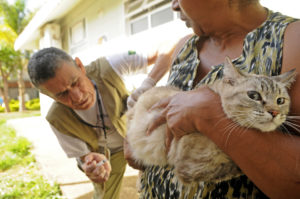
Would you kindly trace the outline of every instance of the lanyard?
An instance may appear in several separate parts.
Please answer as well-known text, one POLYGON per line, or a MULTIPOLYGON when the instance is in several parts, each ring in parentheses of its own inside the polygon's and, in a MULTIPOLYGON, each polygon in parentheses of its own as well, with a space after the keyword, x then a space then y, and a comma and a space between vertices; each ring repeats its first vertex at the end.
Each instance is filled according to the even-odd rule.
POLYGON ((99 94, 99 92, 96 84, 92 79, 92 82, 96 91, 97 102, 99 110, 100 117, 102 125, 103 126, 98 126, 94 128, 102 128, 102 131, 103 129, 105 139, 107 139, 107 134, 106 130, 108 130, 108 128, 105 124, 104 117, 104 115, 100 99, 99 94))
MULTIPOLYGON (((105 142, 104 151, 105 156, 109 159, 110 159, 110 150, 108 149, 107 142, 107 131, 109 128, 105 125, 104 116, 106 115, 104 115, 100 99, 99 94, 99 92, 95 82, 92 80, 91 80, 93 84, 96 91, 96 97, 97 103, 99 110, 100 118, 102 125, 93 125, 85 121, 74 112, 72 110, 73 115, 82 123, 90 127, 95 128, 102 129, 104 133, 105 142)), ((98 120, 98 115, 97 118, 98 120)))

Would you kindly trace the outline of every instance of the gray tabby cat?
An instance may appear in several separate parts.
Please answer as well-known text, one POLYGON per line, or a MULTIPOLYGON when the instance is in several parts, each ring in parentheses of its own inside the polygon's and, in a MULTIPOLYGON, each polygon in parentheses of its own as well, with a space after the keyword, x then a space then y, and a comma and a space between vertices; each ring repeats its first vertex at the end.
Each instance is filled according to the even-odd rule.
MULTIPOLYGON (((147 111, 151 106, 163 98, 171 96, 181 91, 168 87, 156 87, 144 93, 133 108, 128 111, 128 127, 127 138, 133 157, 140 163, 146 165, 157 165, 164 166, 168 164, 174 166, 175 174, 183 184, 188 184, 197 181, 217 181, 226 180, 243 174, 233 161, 225 154, 211 141, 201 133, 197 132, 183 136, 179 141, 173 140, 168 155, 165 151, 165 136, 166 124, 160 126, 153 131, 151 135, 147 136, 146 131, 149 123, 161 110, 147 111)), ((290 99, 287 90, 294 80, 296 75, 295 69, 281 75, 272 77, 250 74, 243 74, 233 66, 229 58, 226 58, 224 65, 223 78, 208 86, 214 91, 220 95, 223 109, 229 119, 230 118, 236 123, 247 128, 255 128, 264 132, 273 131, 285 122, 290 106, 290 99)), ((227 131, 231 130, 235 127, 228 127, 227 131)))

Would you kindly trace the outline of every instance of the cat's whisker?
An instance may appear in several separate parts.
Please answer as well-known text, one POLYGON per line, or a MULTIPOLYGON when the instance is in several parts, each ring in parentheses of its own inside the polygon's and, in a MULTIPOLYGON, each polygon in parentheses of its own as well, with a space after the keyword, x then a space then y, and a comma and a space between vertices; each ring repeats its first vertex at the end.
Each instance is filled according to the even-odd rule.
MULTIPOLYGON (((292 133, 283 125, 289 126, 289 125, 285 123, 280 126, 280 127, 284 127, 282 128, 286 129, 287 134, 286 132, 287 136, 288 136, 294 141, 295 141, 293 135, 292 137, 292 133)), ((298 132, 300 131, 298 130, 297 130, 298 132)), ((294 128, 293 126, 292 128, 294 128)))
POLYGON ((289 133, 287 134, 291 134, 289 130, 285 127, 285 124, 281 124, 283 125, 279 126, 279 129, 285 129, 282 131, 289 133))
MULTIPOLYGON (((229 138, 234 130, 235 129, 239 126, 236 124, 234 125, 233 125, 231 129, 227 135, 226 137, 225 144, 225 148, 229 147, 228 146, 228 144, 229 138)), ((225 136, 225 133, 224 134, 225 136)))
MULTIPOLYGON (((216 127, 223 121, 229 118, 225 117, 224 118, 224 114, 220 114, 220 118, 222 118, 213 126, 216 127)), ((232 115, 235 117, 244 116, 244 114, 238 114, 236 115, 232 115)), ((243 113, 241 110, 240 113, 243 113)))
POLYGON ((225 133, 228 131, 233 130, 231 129, 235 127, 238 125, 234 122, 225 127, 224 132, 225 133))
POLYGON ((299 122, 297 121, 299 120, 295 119, 286 118, 286 121, 295 122, 299 122))
POLYGON ((288 121, 285 121, 284 124, 292 128, 298 132, 299 134, 300 132, 300 128, 299 130, 300 126, 300 125, 298 125, 288 121))
POLYGON ((289 121, 285 121, 285 123, 290 124, 296 127, 299 127, 300 129, 300 125, 297 124, 289 121))
POLYGON ((250 118, 249 119, 245 121, 243 125, 244 127, 243 132, 242 130, 241 135, 242 135, 250 128, 254 126, 252 125, 258 121, 256 120, 254 120, 250 118))
POLYGON ((288 115, 285 117, 288 119, 300 119, 300 116, 296 116, 288 115))
MULTIPOLYGON (((286 118, 286 121, 293 123, 293 124, 298 123, 299 123, 300 116, 299 119, 295 118, 286 118)), ((299 125, 299 127, 300 127, 300 126, 299 125)))
MULTIPOLYGON (((224 136, 227 135, 226 138, 225 143, 225 147, 229 146, 228 145, 229 138, 235 129, 240 126, 238 123, 233 122, 233 123, 226 127, 224 132, 224 136), (229 132, 229 133, 226 132, 230 131, 229 132)), ((238 133, 240 132, 235 132, 238 133)))

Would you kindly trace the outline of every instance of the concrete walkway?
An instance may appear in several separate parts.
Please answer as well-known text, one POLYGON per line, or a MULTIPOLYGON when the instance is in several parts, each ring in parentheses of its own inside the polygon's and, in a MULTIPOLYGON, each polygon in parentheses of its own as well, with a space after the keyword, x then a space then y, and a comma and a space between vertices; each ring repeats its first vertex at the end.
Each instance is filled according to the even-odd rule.
MULTIPOLYGON (((32 142, 34 147, 32 152, 35 156, 38 163, 45 177, 50 180, 57 182, 60 186, 64 196, 68 199, 87 199, 91 198, 93 191, 93 187, 91 183, 87 177, 77 168, 75 159, 70 159, 65 155, 49 125, 45 119, 41 117, 28 117, 30 118, 12 119, 7 121, 7 124, 11 126, 16 130, 18 135, 25 137, 32 142)), ((128 167, 126 171, 125 176, 132 176, 137 175, 137 171, 128 167)))

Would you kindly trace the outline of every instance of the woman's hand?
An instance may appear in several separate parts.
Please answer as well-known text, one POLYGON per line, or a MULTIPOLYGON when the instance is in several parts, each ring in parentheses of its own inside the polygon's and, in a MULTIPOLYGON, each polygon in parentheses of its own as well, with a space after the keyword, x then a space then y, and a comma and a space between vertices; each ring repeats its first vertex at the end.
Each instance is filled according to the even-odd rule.
POLYGON ((85 173, 89 178, 91 180, 96 183, 100 183, 105 182, 108 180, 111 170, 111 166, 109 162, 106 157, 102 154, 92 152, 86 155, 87 156, 82 157, 83 161, 83 165, 82 166, 83 170, 85 173))
POLYGON ((171 97, 164 99, 153 105, 149 111, 158 108, 162 109, 161 114, 154 119, 152 123, 148 126, 147 134, 151 134, 151 132, 163 123, 167 123, 167 128, 166 144, 167 148, 169 147, 171 142, 173 138, 178 139, 187 134, 195 132, 200 132, 204 134, 210 134, 213 128, 215 128, 217 124, 225 115, 222 109, 220 101, 219 96, 207 87, 203 87, 190 91, 181 92, 171 97))

